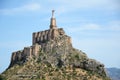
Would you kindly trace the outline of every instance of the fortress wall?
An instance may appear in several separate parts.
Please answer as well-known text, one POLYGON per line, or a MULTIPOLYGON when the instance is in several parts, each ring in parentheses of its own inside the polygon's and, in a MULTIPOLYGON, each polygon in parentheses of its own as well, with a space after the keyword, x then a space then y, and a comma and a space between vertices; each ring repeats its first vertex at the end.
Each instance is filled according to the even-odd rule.
POLYGON ((41 43, 45 41, 47 41, 53 39, 58 36, 60 35, 64 35, 65 33, 63 29, 61 28, 57 29, 51 29, 39 32, 33 33, 33 45, 36 43, 40 44, 41 43))
POLYGON ((39 53, 39 51, 41 47, 40 45, 36 44, 32 46, 32 55, 36 56, 37 57, 39 53))
POLYGON ((40 49, 40 45, 38 44, 34 44, 36 45, 33 45, 29 47, 25 47, 23 51, 24 57, 30 57, 31 58, 33 56, 37 56, 40 49))
MULTIPOLYGON (((63 29, 61 28, 57 28, 59 29, 51 29, 39 32, 33 33, 32 36, 33 40, 32 38, 33 42, 32 46, 28 47, 26 47, 22 50, 21 51, 13 52, 11 60, 11 65, 9 66, 11 66, 13 65, 18 63, 16 61, 20 62, 19 61, 21 62, 24 61, 26 61, 26 60, 28 57, 31 58, 34 56, 38 57, 37 56, 40 54, 38 53, 41 47, 41 45, 45 45, 41 43, 43 43, 50 40, 54 40, 57 36, 58 37, 62 35, 65 35, 65 33, 63 29)), ((71 39, 68 35, 68 38, 66 42, 67 42, 71 43, 71 39)))
POLYGON ((32 36, 32 43, 35 44, 36 43, 37 33, 33 33, 32 36))
POLYGON ((48 32, 50 31, 46 30, 45 33, 44 40, 48 40, 48 32))
POLYGON ((11 61, 14 61, 16 56, 16 52, 13 52, 12 54, 11 61))
POLYGON ((14 52, 12 53, 11 62, 9 67, 13 66, 15 64, 19 64, 16 62, 21 62, 26 61, 27 58, 32 58, 32 56, 36 56, 37 57, 39 53, 38 53, 41 47, 39 44, 35 44, 35 45, 29 47, 25 47, 23 50, 14 52))
POLYGON ((47 34, 48 40, 51 40, 51 36, 52 30, 51 28, 48 32, 48 36, 47 34))
POLYGON ((65 33, 63 29, 64 28, 60 28, 58 29, 59 35, 64 35, 65 33))
POLYGON ((12 53, 11 62, 9 67, 13 66, 15 63, 21 60, 22 60, 22 52, 24 51, 17 51, 12 53))
POLYGON ((68 43, 72 43, 71 37, 68 36, 68 43))
POLYGON ((18 52, 13 52, 13 61, 17 61, 16 60, 20 61, 22 56, 21 52, 22 54, 22 51, 16 51, 18 52))
POLYGON ((23 51, 25 57, 26 56, 31 56, 31 52, 32 53, 31 47, 25 47, 23 51))

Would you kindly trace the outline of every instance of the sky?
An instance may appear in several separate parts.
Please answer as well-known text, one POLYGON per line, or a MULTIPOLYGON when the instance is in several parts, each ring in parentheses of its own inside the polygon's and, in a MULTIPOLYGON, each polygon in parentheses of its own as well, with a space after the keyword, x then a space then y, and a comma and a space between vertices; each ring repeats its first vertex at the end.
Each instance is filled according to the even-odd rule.
POLYGON ((71 36, 73 46, 78 49, 81 50, 86 53, 89 58, 95 59, 100 62, 104 64, 107 68, 111 67, 115 67, 120 68, 120 16, 120 0, 0 0, 0 73, 2 72, 9 66, 11 58, 12 52, 13 52, 24 49, 24 47, 31 46, 32 44, 32 33, 34 32, 43 31, 47 29, 49 29, 51 14, 51 12, 54 8, 55 12, 55 16, 57 21, 57 23, 58 28, 64 28, 65 31, 67 35, 71 36))

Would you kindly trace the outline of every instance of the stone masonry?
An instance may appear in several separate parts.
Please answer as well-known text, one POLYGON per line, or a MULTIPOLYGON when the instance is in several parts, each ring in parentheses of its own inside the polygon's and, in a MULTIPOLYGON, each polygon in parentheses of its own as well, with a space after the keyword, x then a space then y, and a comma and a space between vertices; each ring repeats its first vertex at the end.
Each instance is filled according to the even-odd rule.
POLYGON ((32 35, 32 45, 28 47, 24 47, 24 49, 12 53, 11 61, 10 65, 6 71, 2 74, 7 74, 3 76, 5 76, 7 80, 39 80, 37 79, 41 80, 45 79, 52 80, 57 79, 66 80, 70 79, 73 80, 99 80, 109 80, 105 71, 104 66, 103 64, 93 59, 88 58, 86 54, 80 50, 76 49, 72 46, 71 39, 71 37, 65 34, 64 30, 61 28, 57 28, 56 21, 56 20, 54 17, 54 9, 52 12, 52 16, 50 20, 50 25, 48 30, 47 30, 36 32, 35 31, 32 35), (54 74, 55 72, 56 76, 56 79, 54 74), (60 75, 60 77, 58 79, 58 75, 60 75), (56 72, 59 73, 61 74, 57 74, 56 73, 56 72), (90 78, 92 77, 92 74, 94 78, 90 78), (64 74, 66 75, 61 75, 62 74, 64 74), (48 77, 46 78, 45 78, 46 76, 48 77), (48 78, 49 75, 50 78, 48 78), (51 72, 52 70, 53 72, 51 72), (102 79, 99 79, 100 78, 102 79))
POLYGON ((33 33, 33 45, 37 43, 40 44, 41 44, 47 41, 54 39, 59 36, 61 35, 65 35, 65 33, 63 29, 61 28, 57 28, 59 29, 51 29, 39 32, 37 32, 33 33))
MULTIPOLYGON (((27 59, 28 58, 32 58, 33 56, 37 57, 38 55, 38 53, 41 47, 41 45, 48 41, 53 40, 60 36, 65 35, 65 33, 63 29, 64 28, 57 28, 56 23, 56 19, 54 17, 54 10, 52 10, 52 16, 50 22, 50 29, 43 31, 38 32, 34 32, 32 35, 32 46, 28 47, 24 47, 24 49, 20 51, 13 52, 12 55, 11 62, 9 67, 10 67, 17 63, 18 64, 22 63, 20 62, 24 63, 27 59), (18 63, 19 62, 21 63, 18 63)), ((71 44, 71 38, 69 37, 68 36, 69 40, 68 40, 71 44)))
POLYGON ((12 55, 11 62, 9 67, 11 67, 15 64, 20 64, 26 62, 28 58, 32 58, 34 55, 35 57, 38 56, 38 53, 41 47, 39 44, 35 44, 29 47, 24 47, 24 49, 22 50, 17 51, 12 53, 12 55))

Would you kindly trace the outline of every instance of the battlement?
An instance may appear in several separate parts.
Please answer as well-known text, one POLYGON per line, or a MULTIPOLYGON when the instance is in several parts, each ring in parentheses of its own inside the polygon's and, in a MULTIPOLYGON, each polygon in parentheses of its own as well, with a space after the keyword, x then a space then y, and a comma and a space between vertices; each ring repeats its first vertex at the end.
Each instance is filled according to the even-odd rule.
POLYGON ((44 43, 47 41, 52 40, 61 35, 65 35, 65 33, 63 29, 64 28, 60 28, 56 29, 51 29, 43 31, 33 33, 32 37, 33 41, 32 43, 33 45, 37 43, 39 44, 44 43))
MULTIPOLYGON (((50 20, 50 29, 43 31, 38 32, 34 32, 32 35, 32 46, 26 47, 24 47, 24 49, 19 51, 13 52, 12 55, 10 66, 10 67, 17 63, 19 64, 18 61, 19 63, 20 61, 20 65, 22 61, 24 63, 27 59, 28 58, 32 58, 33 56, 37 57, 38 55, 38 53, 41 47, 43 47, 42 44, 48 42, 46 41, 55 40, 57 37, 65 35, 65 33, 63 29, 64 28, 57 28, 56 23, 56 19, 54 17, 54 10, 52 10, 52 16, 50 20)), ((70 37, 66 37, 68 38, 68 42, 72 43, 71 42, 71 38, 70 37)))
POLYGON ((48 30, 38 32, 34 32, 32 35, 32 43, 33 45, 37 43, 37 44, 41 44, 47 42, 45 41, 53 40, 57 37, 59 37, 61 35, 65 35, 65 33, 63 29, 61 28, 57 28, 56 23, 56 19, 54 17, 54 12, 56 11, 52 10, 52 16, 50 20, 50 29, 48 30))
POLYGON ((17 64, 21 64, 21 62, 24 63, 27 60, 27 58, 32 58, 33 56, 37 57, 40 54, 38 53, 41 47, 41 45, 38 44, 36 44, 29 47, 24 47, 24 49, 23 50, 20 50, 12 53, 11 62, 9 67, 13 66, 16 62, 17 64), (20 62, 20 63, 19 63, 20 62))

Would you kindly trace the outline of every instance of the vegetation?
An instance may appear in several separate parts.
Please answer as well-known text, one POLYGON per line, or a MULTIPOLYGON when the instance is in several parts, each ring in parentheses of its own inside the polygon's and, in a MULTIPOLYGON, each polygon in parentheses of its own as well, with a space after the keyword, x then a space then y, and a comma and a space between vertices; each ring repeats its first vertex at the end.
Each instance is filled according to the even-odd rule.
POLYGON ((0 80, 6 80, 6 78, 1 75, 0 76, 0 80))
POLYGON ((0 76, 0 80, 5 80, 4 76, 5 78, 9 80, 111 80, 106 76, 104 76, 105 74, 103 66, 100 65, 103 65, 94 60, 88 58, 84 52, 83 54, 83 52, 73 48, 71 44, 67 40, 66 34, 65 36, 62 36, 53 41, 54 40, 52 40, 45 42, 43 46, 41 47, 37 57, 36 56, 32 56, 32 58, 30 58, 23 64, 22 65, 16 64, 15 65, 11 67, 7 70, 0 76))

